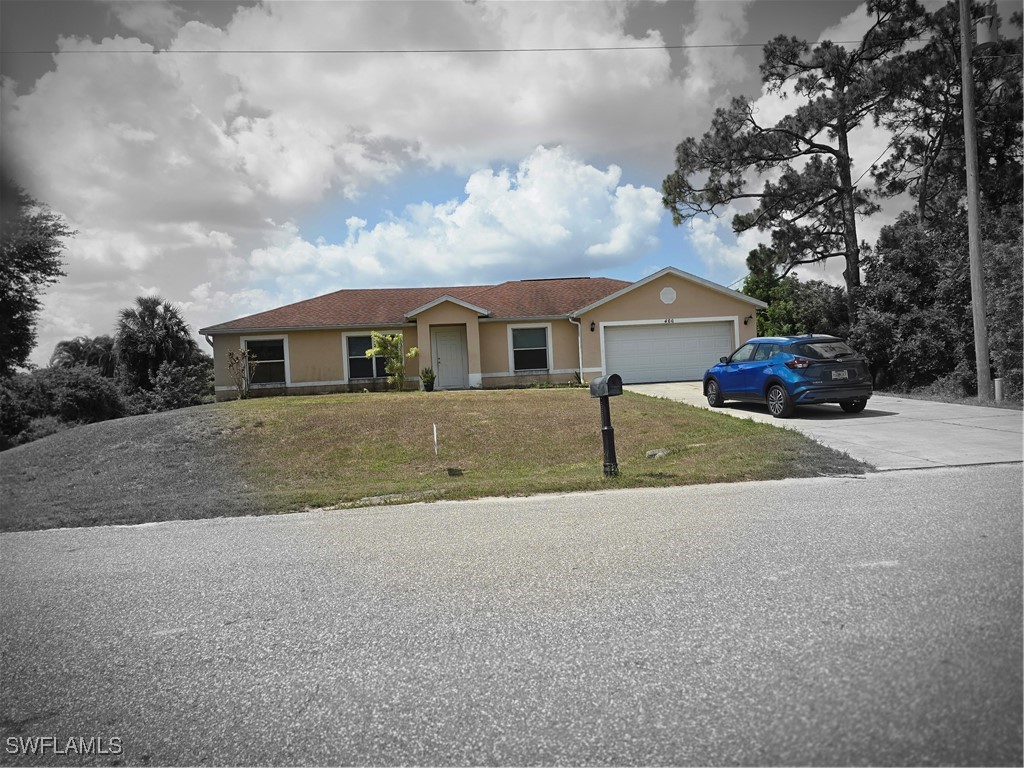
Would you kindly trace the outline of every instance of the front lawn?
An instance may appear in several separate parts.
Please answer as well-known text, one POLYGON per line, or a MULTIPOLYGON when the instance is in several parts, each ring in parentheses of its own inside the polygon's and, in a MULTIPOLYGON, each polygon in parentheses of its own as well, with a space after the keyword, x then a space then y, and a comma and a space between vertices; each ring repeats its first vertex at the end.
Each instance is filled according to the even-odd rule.
POLYGON ((610 399, 620 476, 604 478, 599 401, 585 390, 569 388, 425 393, 372 393, 243 401, 224 405, 235 421, 234 444, 246 475, 260 485, 272 510, 438 498, 452 499, 629 487, 681 485, 861 472, 865 467, 792 431, 723 416, 669 401, 630 393, 610 399), (668 449, 665 458, 646 458, 647 451, 668 449), (439 453, 435 456, 433 434, 436 423, 439 453))

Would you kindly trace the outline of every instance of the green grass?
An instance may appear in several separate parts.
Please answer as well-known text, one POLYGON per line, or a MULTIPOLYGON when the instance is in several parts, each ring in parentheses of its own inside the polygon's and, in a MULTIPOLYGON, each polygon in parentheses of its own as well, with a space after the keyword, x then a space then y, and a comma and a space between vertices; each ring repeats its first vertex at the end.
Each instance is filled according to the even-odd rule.
POLYGON ((620 476, 604 478, 599 401, 580 388, 467 392, 375 393, 244 401, 224 406, 241 427, 232 437, 243 468, 265 490, 268 507, 276 511, 313 506, 336 506, 377 502, 381 497, 457 499, 629 487, 681 485, 860 472, 863 466, 794 432, 630 393, 610 400, 620 476), (669 449, 665 459, 646 458, 647 450, 669 449), (437 425, 440 455, 434 456, 433 425, 437 425))
POLYGON ((409 501, 758 480, 864 472, 865 465, 811 441, 799 433, 630 393, 610 400, 620 476, 604 478, 599 402, 582 389, 518 390, 418 393, 376 393, 255 399, 123 419, 71 429, 0 454, 0 529, 14 530, 153 522, 409 501), (666 459, 646 458, 647 450, 669 449, 666 459), (440 455, 434 455, 433 424, 438 428, 440 455))

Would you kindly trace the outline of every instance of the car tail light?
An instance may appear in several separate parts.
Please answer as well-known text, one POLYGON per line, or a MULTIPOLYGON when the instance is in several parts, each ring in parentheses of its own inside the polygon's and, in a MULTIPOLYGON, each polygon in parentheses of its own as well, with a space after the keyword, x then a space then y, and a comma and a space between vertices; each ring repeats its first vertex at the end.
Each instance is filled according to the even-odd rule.
POLYGON ((806 358, 796 357, 784 364, 791 369, 805 369, 812 365, 814 361, 806 358))

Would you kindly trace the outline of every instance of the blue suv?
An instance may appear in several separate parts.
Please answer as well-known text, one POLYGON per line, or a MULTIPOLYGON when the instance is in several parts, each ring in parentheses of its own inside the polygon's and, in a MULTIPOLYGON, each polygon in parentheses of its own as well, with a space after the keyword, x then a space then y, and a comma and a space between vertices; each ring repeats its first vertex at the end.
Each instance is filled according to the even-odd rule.
POLYGON ((828 403, 838 403, 846 413, 858 413, 863 411, 872 393, 872 381, 866 358, 853 350, 842 339, 823 335, 754 338, 707 370, 703 378, 703 390, 711 407, 720 407, 728 400, 764 402, 774 417, 783 418, 791 415, 796 405, 828 403))

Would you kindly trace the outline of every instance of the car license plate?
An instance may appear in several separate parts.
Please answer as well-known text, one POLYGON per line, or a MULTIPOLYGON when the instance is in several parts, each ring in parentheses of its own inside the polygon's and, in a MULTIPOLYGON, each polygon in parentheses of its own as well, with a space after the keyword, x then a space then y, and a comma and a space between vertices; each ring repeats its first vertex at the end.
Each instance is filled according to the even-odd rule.
POLYGON ((849 372, 846 370, 836 370, 831 372, 832 380, 849 380, 849 372))

